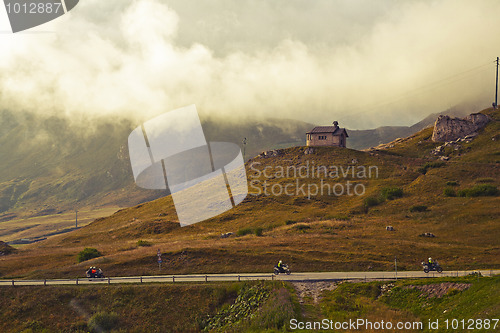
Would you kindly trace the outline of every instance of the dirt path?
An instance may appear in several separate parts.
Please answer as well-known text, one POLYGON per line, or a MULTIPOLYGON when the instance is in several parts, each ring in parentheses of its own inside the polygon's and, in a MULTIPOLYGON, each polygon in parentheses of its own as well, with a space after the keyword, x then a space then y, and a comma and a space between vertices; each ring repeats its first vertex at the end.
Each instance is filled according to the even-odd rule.
POLYGON ((338 287, 338 282, 320 281, 318 282, 292 282, 292 284, 296 290, 299 300, 301 304, 305 303, 305 298, 310 297, 314 304, 318 304, 321 297, 322 292, 326 290, 333 290, 338 287))

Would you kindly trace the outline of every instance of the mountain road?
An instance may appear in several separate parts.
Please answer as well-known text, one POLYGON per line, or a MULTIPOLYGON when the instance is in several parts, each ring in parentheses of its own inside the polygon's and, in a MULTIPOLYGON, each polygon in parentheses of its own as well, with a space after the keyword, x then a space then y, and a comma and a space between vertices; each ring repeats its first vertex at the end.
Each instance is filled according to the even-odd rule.
POLYGON ((310 282, 317 281, 340 280, 353 280, 357 281, 380 280, 390 280, 411 278, 416 279, 422 278, 443 277, 452 277, 465 276, 470 274, 479 273, 483 276, 491 276, 500 274, 500 270, 475 270, 473 271, 445 271, 441 273, 433 272, 425 273, 421 271, 382 272, 378 271, 362 272, 299 272, 288 275, 281 274, 276 276, 271 273, 209 274, 183 275, 134 276, 126 277, 108 277, 100 279, 90 279, 83 277, 68 279, 18 280, 0 279, 0 286, 31 286, 64 285, 80 285, 134 283, 167 283, 190 282, 213 282, 236 281, 263 280, 274 280, 310 282))

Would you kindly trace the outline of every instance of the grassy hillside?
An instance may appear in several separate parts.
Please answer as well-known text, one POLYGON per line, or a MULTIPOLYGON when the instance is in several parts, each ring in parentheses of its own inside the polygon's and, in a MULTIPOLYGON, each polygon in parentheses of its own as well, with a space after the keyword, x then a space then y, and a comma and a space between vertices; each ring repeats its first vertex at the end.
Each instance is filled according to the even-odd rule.
MULTIPOLYGON (((75 211, 59 211, 52 214, 40 213, 30 217, 19 217, 15 214, 7 215, 0 223, 0 239, 6 242, 11 242, 11 244, 20 244, 32 242, 54 235, 71 231, 76 228, 76 215, 75 211)), ((78 208, 78 229, 89 224, 97 218, 110 215, 117 211, 120 207, 112 206, 89 208, 78 208)))
MULTIPOLYGON (((422 332, 495 331, 499 329, 500 322, 494 330, 492 319, 500 317, 500 276, 481 278, 472 276, 464 278, 428 279, 418 281, 406 280, 395 282, 347 283, 341 285, 333 291, 324 292, 320 307, 320 317, 342 322, 351 319, 355 320, 361 318, 371 322, 391 322, 395 327, 397 322, 422 323, 422 332), (429 321, 433 323, 437 321, 439 330, 429 328, 429 321), (485 319, 490 319, 490 330, 484 330, 485 319), (461 323, 452 323, 452 319, 465 320, 465 330, 461 323), (481 324, 476 323, 476 319, 483 320, 481 324), (472 322, 472 329, 467 329, 472 322), (448 319, 448 328, 445 324, 448 319)), ((376 332, 363 326, 361 330, 365 332, 376 332)))
POLYGON ((270 329, 278 329, 291 318, 300 315, 287 289, 278 283, 259 283, 236 283, 160 285, 153 285, 57 287, 35 288, 28 287, 2 288, 0 295, 0 331, 5 332, 90 332, 181 332, 198 332, 206 329, 215 332, 240 331, 270 329))
MULTIPOLYGON (((127 136, 135 125, 126 120, 104 118, 84 121, 78 124, 67 119, 54 117, 49 118, 21 112, 15 114, 7 111, 0 111, 0 167, 3 171, 0 175, 0 240, 21 243, 36 241, 69 230, 74 226, 69 217, 77 208, 81 214, 93 219, 108 215, 100 212, 135 205, 166 195, 164 191, 145 191, 135 186, 131 172, 127 148, 127 136)), ((295 120, 275 119, 256 120, 252 118, 235 120, 206 117, 201 116, 207 141, 226 141, 240 143, 246 137, 245 158, 250 158, 265 150, 304 145, 305 134, 314 125, 295 120)), ((351 142, 356 146, 356 140, 363 140, 370 131, 360 131, 351 142)), ((395 133, 385 132, 392 139, 395 133)), ((82 219, 80 227, 89 222, 82 219)))
POLYGON ((433 129, 427 129, 395 144, 391 148, 366 152, 331 147, 315 148, 313 154, 305 154, 305 147, 283 149, 278 157, 252 159, 247 164, 247 175, 251 183, 249 196, 233 210, 204 222, 183 228, 179 227, 171 198, 167 197, 119 211, 107 218, 97 220, 85 228, 29 246, 9 257, 0 259, 0 274, 4 276, 80 276, 87 265, 100 265, 109 275, 156 274, 156 250, 161 249, 165 263, 164 273, 269 272, 276 261, 281 259, 289 263, 294 271, 363 270, 392 270, 394 255, 398 258, 402 270, 418 269, 421 260, 430 256, 439 259, 446 270, 500 267, 500 237, 498 196, 450 196, 444 193, 450 187, 456 194, 485 184, 496 188, 500 183, 499 153, 500 143, 498 137, 500 116, 498 111, 486 110, 494 119, 476 139, 449 153, 450 161, 440 162, 429 152, 439 144, 429 140, 433 129), (333 186, 338 183, 346 190, 347 182, 365 186, 364 195, 314 194, 314 187, 323 181, 333 186), (265 179, 269 191, 290 185, 293 190, 297 181, 312 190, 310 194, 298 192, 291 195, 266 195, 263 189, 265 179), (350 172, 337 178, 313 176, 312 165, 341 167, 350 172), (75 256, 86 247, 95 247, 105 256, 78 264, 75 256), (307 167, 311 172, 302 178, 278 174, 279 169, 307 167), (357 172, 363 167, 377 166, 378 176, 360 178, 357 172), (235 236, 220 239, 220 233, 235 232, 235 236), (152 243, 151 247, 138 246, 139 239, 152 243), (393 226, 396 231, 386 231, 386 226, 393 226), (271 173, 269 178, 264 177, 264 169, 271 173), (420 237, 430 232, 436 237, 420 237))
MULTIPOLYGON (((327 319, 334 323, 362 319, 374 323, 383 321, 396 326, 398 322, 422 324, 423 332, 436 332, 429 328, 429 322, 439 322, 439 332, 466 331, 462 329, 453 329, 452 319, 464 319, 469 326, 469 319, 481 319, 484 328, 486 318, 490 320, 490 330, 481 330, 474 327, 474 331, 496 331, 491 320, 500 317, 500 276, 490 277, 480 277, 472 275, 468 277, 350 283, 322 282, 324 286, 328 284, 330 288, 318 291, 318 296, 313 299, 309 293, 297 295, 297 283, 268 282, 177 284, 168 284, 37 287, 2 287, 0 295, 0 331, 5 332, 83 332, 103 330, 109 332, 209 332, 284 332, 293 328, 291 320, 312 323, 327 319), (446 319, 449 326, 446 330, 446 319)), ((361 332, 377 332, 360 325, 361 332)), ((314 289, 314 284, 309 283, 309 288, 314 289)))

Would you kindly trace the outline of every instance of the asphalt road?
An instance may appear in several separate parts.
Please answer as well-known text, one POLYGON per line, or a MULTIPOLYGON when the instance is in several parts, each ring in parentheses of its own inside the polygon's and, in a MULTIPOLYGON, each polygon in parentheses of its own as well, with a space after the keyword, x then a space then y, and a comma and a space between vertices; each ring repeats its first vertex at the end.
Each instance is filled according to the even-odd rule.
MULTIPOLYGON (((396 278, 396 272, 299 272, 288 275, 281 274, 275 277, 272 273, 266 274, 262 273, 232 274, 183 275, 164 275, 156 276, 112 277, 101 279, 90 279, 85 278, 71 279, 26 280, 12 280, 0 279, 0 286, 24 286, 33 285, 37 286, 50 285, 88 285, 107 284, 130 283, 166 283, 189 282, 243 281, 254 280, 272 280, 297 281, 314 281, 337 280, 379 280, 388 279, 392 280, 396 278)), ((431 272, 426 274, 422 271, 405 271, 397 273, 397 278, 419 278, 453 276, 462 276, 470 274, 474 272, 480 272, 483 276, 487 276, 500 274, 500 270, 476 270, 474 271, 444 271, 443 273, 431 272)))

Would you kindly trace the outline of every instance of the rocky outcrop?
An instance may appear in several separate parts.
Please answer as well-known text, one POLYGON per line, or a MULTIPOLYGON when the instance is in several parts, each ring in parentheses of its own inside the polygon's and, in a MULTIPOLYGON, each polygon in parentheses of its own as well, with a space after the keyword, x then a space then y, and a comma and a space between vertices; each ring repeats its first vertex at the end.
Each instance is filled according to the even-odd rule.
MULTIPOLYGON (((446 147, 450 147, 448 148, 454 151, 459 151, 462 147, 463 146, 459 143, 466 142, 464 143, 469 143, 478 135, 477 133, 473 133, 473 134, 468 135, 463 138, 460 138, 453 141, 448 141, 441 145, 431 150, 431 155, 438 156, 445 154, 446 154, 446 147)), ((441 156, 440 159, 445 161, 449 159, 449 157, 445 156, 441 156)))
POLYGON ((258 155, 258 157, 265 158, 274 157, 278 156, 282 154, 282 151, 280 150, 272 150, 268 151, 265 151, 258 155))
POLYGON ((478 113, 474 113, 462 119, 458 118, 453 118, 449 116, 439 116, 435 123, 432 138, 433 142, 443 142, 452 141, 470 136, 476 135, 478 131, 486 126, 486 124, 490 122, 490 117, 484 114, 478 113))

